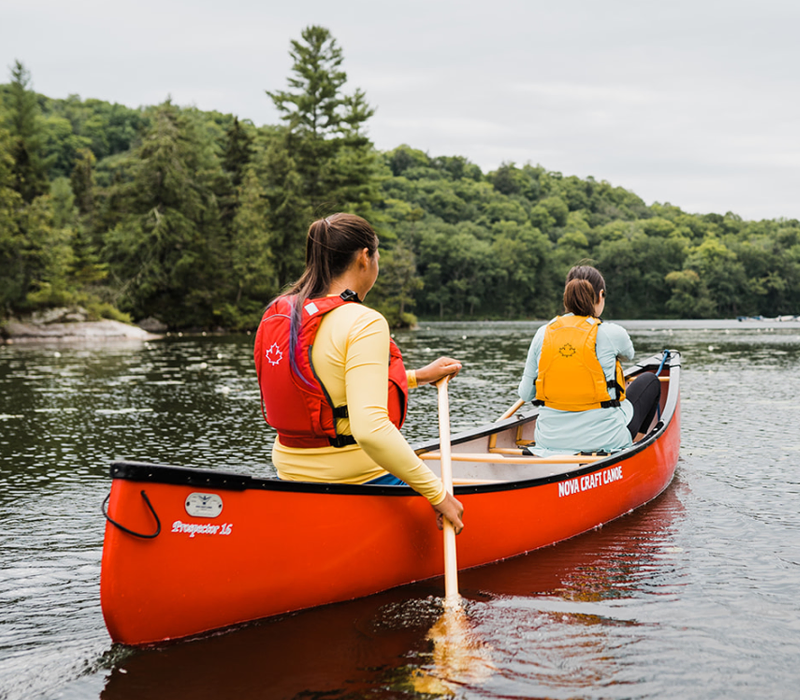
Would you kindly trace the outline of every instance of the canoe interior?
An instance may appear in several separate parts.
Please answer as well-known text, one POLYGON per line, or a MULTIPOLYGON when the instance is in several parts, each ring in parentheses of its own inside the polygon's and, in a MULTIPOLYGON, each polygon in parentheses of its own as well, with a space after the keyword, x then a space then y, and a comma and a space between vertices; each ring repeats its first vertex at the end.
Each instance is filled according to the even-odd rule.
MULTIPOLYGON (((503 488, 503 483, 534 480, 551 481, 566 477, 581 467, 591 465, 597 468, 613 463, 654 443, 663 433, 678 405, 680 360, 680 355, 673 350, 671 357, 662 367, 660 355, 656 355, 626 370, 626 378, 630 381, 643 372, 658 372, 661 382, 660 408, 651 424, 643 428, 644 437, 627 450, 608 455, 566 455, 562 457, 552 456, 547 458, 525 457, 521 448, 534 446, 534 433, 539 408, 529 408, 494 424, 453 436, 451 448, 453 477, 456 494, 467 492, 466 486, 490 488, 503 488)), ((415 446, 416 451, 434 473, 441 476, 441 464, 435 457, 440 446, 437 441, 415 446)))

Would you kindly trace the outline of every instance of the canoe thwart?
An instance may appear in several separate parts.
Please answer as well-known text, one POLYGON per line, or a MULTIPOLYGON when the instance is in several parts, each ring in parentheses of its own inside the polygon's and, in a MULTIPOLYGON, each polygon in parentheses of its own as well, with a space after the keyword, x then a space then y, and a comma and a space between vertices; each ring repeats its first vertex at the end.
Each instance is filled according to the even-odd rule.
POLYGON ((479 485, 488 484, 503 483, 502 480, 491 479, 469 478, 453 478, 453 485, 479 485))
MULTIPOLYGON (((451 461, 514 464, 580 464, 591 463, 608 457, 608 455, 556 455, 548 457, 525 456, 515 457, 497 456, 497 453, 452 453, 450 457, 451 461)), ((432 461, 440 459, 440 453, 436 451, 419 454, 420 459, 432 461)), ((522 450, 508 450, 512 453, 522 455, 522 450)))

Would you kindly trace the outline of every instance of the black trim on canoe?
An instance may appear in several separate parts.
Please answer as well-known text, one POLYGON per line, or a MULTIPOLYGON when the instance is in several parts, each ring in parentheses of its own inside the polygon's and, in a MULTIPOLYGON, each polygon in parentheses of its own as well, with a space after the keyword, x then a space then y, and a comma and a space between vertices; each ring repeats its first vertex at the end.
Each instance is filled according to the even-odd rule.
MULTIPOLYGON (((342 495, 401 496, 418 495, 408 486, 365 485, 287 481, 274 478, 259 478, 228 472, 131 461, 113 461, 110 467, 110 476, 114 479, 178 485, 209 489, 242 491, 248 489, 342 495)), ((455 495, 516 490, 569 480, 621 463, 649 447, 664 433, 674 417, 678 399, 678 391, 669 390, 661 419, 645 438, 632 447, 573 470, 544 477, 514 481, 504 481, 492 484, 456 485, 454 491, 455 495)), ((452 436, 452 444, 459 444, 480 438, 532 420, 538 415, 538 408, 529 414, 513 416, 507 419, 452 436)), ((663 357, 659 354, 639 363, 625 372, 625 376, 634 375, 659 366, 663 357)), ((664 366, 669 368, 671 377, 679 388, 680 364, 680 353, 672 351, 664 366)), ((436 441, 414 446, 416 452, 435 450, 440 444, 436 441)), ((498 457, 498 464, 504 461, 502 457, 498 457)))

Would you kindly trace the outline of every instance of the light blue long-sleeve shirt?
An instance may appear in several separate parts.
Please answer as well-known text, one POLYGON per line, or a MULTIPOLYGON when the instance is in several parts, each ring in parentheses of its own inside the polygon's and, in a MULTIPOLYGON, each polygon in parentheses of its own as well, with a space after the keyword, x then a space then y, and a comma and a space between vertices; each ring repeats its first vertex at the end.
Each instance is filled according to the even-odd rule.
MULTIPOLYGON (((633 406, 625 399, 619 407, 590 409, 585 411, 565 411, 541 406, 534 437, 537 446, 531 448, 536 455, 574 453, 585 451, 615 451, 629 446, 633 443, 627 426, 633 415, 633 406)), ((615 378, 616 359, 631 361, 634 356, 634 348, 627 331, 615 323, 603 322, 598 329, 596 343, 596 352, 607 381, 615 378)), ((546 325, 538 329, 531 343, 518 393, 523 400, 530 401, 536 398, 535 386, 546 325)))

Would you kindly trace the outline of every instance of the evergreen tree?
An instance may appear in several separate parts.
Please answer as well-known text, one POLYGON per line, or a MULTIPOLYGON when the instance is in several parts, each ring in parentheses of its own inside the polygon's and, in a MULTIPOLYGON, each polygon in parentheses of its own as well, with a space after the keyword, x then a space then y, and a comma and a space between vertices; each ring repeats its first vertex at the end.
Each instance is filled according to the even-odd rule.
POLYGON ((345 112, 340 127, 341 135, 337 138, 335 154, 324 166, 321 175, 321 180, 330 200, 335 204, 336 208, 360 215, 375 225, 381 220, 372 206, 382 199, 379 187, 380 181, 378 171, 381 161, 365 132, 365 121, 374 114, 374 110, 366 103, 365 94, 358 88, 353 95, 344 99, 345 112))
POLYGON ((227 327, 243 328, 256 326, 267 302, 278 293, 277 278, 274 267, 270 232, 268 228, 267 201, 252 165, 245 171, 242 183, 237 191, 239 206, 231 228, 231 269, 235 299, 228 306, 228 316, 225 320, 227 327))
POLYGON ((304 269, 306 235, 312 216, 311 209, 303 195, 302 178, 286 146, 286 138, 277 137, 272 139, 256 164, 258 176, 263 189, 266 206, 266 222, 272 243, 273 261, 279 290, 298 278, 304 269))
POLYGON ((343 59, 343 53, 328 29, 318 26, 308 26, 301 33, 302 41, 292 40, 290 54, 294 61, 292 69, 294 75, 288 78, 289 85, 294 91, 267 91, 292 132, 312 136, 312 145, 317 146, 328 137, 338 133, 342 119, 342 108, 346 99, 340 91, 347 79, 346 73, 340 69, 343 59))
POLYGON ((11 155, 12 141, 8 131, 0 127, 0 318, 9 316, 14 306, 24 297, 24 270, 22 256, 24 245, 24 238, 21 233, 18 220, 19 212, 23 204, 21 195, 14 189, 13 160, 11 155))
MULTIPOLYGON (((70 249, 67 259, 68 264, 64 271, 65 285, 76 298, 80 298, 82 302, 91 304, 90 298, 96 290, 90 288, 107 278, 107 266, 101 260, 96 247, 86 226, 86 217, 81 216, 70 180, 65 177, 59 177, 51 185, 51 196, 54 228, 64 230, 63 239, 68 242, 70 249)), ((92 163, 94 158, 93 153, 85 149, 92 163)))
POLYGON ((221 222, 224 229, 230 231, 233 221, 237 214, 239 205, 238 196, 238 190, 242 184, 243 174, 250 164, 254 153, 254 138, 246 126, 235 117, 226 131, 221 161, 224 177, 220 179, 215 188, 220 204, 221 212, 221 222))
POLYGON ((253 143, 254 139, 249 130, 239 121, 238 117, 234 117, 233 122, 226 132, 226 140, 222 160, 222 167, 228 174, 234 189, 241 186, 244 174, 252 159, 254 151, 253 143))
POLYGON ((194 122, 168 101, 154 111, 151 127, 136 152, 137 164, 132 183, 125 190, 129 215, 108 234, 107 254, 111 269, 123 294, 121 302, 137 318, 155 316, 173 328, 212 325, 216 290, 225 288, 229 281, 225 270, 219 268, 219 262, 225 258, 220 232, 219 211, 210 184, 219 175, 220 165, 194 122))
POLYGON ((18 153, 19 140, 11 136, 7 131, 0 129, 0 316, 7 316, 14 312, 23 312, 41 307, 65 305, 75 302, 74 290, 70 278, 70 269, 73 259, 71 240, 72 194, 66 181, 62 180, 56 187, 56 197, 46 194, 37 195, 28 203, 18 189, 20 172, 13 158, 14 152, 18 153))
POLYGON ((347 79, 346 73, 341 69, 343 54, 329 30, 319 26, 309 26, 303 30, 300 41, 292 40, 290 54, 294 60, 288 91, 267 91, 286 124, 286 148, 294 162, 302 184, 302 194, 315 214, 325 214, 357 205, 363 209, 380 196, 374 186, 375 160, 371 144, 364 134, 364 124, 375 112, 366 102, 363 91, 356 90, 353 95, 347 95, 342 91, 347 79))
POLYGON ((72 246, 72 224, 75 216, 74 199, 67 178, 60 178, 53 183, 51 195, 37 197, 23 209, 20 221, 26 240, 24 254, 26 273, 26 298, 21 306, 22 310, 53 306, 63 306, 75 303, 75 290, 69 277, 74 258, 72 246))
POLYGON ((81 214, 92 214, 94 207, 95 173, 94 168, 97 159, 89 148, 82 148, 77 151, 75 163, 70 177, 72 189, 76 199, 76 203, 81 214))
POLYGON ((11 135, 11 147, 13 182, 14 189, 22 195, 24 202, 31 203, 37 196, 45 194, 49 191, 46 165, 43 159, 43 136, 40 112, 35 93, 29 89, 30 75, 21 62, 16 61, 11 73, 12 80, 7 91, 7 126, 11 135))

